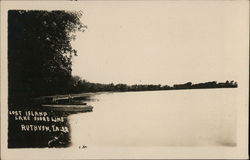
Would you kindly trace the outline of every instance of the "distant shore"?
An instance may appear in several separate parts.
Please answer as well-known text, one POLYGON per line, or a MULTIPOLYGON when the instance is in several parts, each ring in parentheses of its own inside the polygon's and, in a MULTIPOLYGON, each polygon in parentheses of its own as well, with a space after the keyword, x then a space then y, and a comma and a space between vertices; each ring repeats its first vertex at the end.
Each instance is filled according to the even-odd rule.
POLYGON ((187 84, 175 85, 172 87, 170 87, 163 89, 164 88, 145 90, 134 90, 130 89, 126 90, 119 90, 105 91, 87 92, 80 93, 64 94, 59 94, 47 96, 43 96, 32 99, 36 101, 42 101, 40 102, 46 101, 46 99, 50 101, 54 98, 62 99, 63 98, 68 99, 69 97, 73 99, 74 100, 88 100, 92 99, 90 97, 98 94, 109 93, 129 92, 139 92, 158 91, 166 91, 181 90, 185 90, 204 89, 213 89, 232 88, 236 88, 239 86, 236 84, 228 84, 220 83, 220 85, 218 85, 215 83, 213 83, 209 85, 205 84, 205 85, 198 84, 193 85, 190 83, 185 83, 187 84))
POLYGON ((90 94, 94 93, 105 92, 116 92, 137 91, 145 91, 166 90, 170 90, 191 89, 198 89, 219 88, 236 88, 238 87, 238 83, 232 80, 223 82, 212 81, 200 83, 195 83, 189 82, 182 84, 175 84, 171 86, 170 85, 152 84, 138 84, 130 85, 121 83, 117 84, 109 83, 111 84, 94 83, 86 81, 87 80, 78 79, 76 85, 67 92, 73 94, 71 95, 82 93, 90 94))

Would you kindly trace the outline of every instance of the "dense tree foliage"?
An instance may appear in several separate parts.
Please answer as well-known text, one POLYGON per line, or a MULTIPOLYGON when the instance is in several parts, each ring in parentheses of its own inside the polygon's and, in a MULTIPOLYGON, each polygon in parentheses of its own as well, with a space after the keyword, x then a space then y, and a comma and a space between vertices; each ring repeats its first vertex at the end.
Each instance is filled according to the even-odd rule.
POLYGON ((76 55, 76 50, 73 49, 70 43, 75 37, 74 33, 77 31, 84 31, 87 27, 81 23, 80 18, 83 15, 79 12, 55 11, 37 11, 15 10, 10 10, 8 13, 8 53, 9 97, 9 101, 18 100, 24 100, 28 97, 32 97, 42 95, 46 95, 66 92, 68 87, 71 74, 72 56, 76 55))

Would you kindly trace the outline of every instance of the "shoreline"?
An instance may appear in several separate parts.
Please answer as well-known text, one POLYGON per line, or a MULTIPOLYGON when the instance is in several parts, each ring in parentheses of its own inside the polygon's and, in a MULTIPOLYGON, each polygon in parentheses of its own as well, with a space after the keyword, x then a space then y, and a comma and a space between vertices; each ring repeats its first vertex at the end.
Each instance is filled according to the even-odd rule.
POLYGON ((35 98, 33 99, 40 100, 46 98, 53 98, 57 97, 59 98, 68 97, 70 95, 73 99, 79 97, 88 97, 100 94, 111 93, 116 93, 133 92, 144 92, 161 91, 167 91, 184 90, 193 90, 210 89, 228 89, 239 88, 237 87, 219 87, 215 88, 176 88, 168 89, 152 90, 140 90, 136 91, 132 90, 124 91, 109 91, 93 92, 88 92, 84 93, 86 92, 81 93, 59 94, 47 96, 43 96, 35 98))

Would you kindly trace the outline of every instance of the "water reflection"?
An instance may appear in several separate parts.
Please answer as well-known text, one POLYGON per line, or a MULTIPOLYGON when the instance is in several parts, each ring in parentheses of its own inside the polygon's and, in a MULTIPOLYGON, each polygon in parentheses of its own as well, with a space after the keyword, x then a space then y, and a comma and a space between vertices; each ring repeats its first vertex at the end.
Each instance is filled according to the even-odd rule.
MULTIPOLYGON (((80 112, 88 112, 93 110, 91 106, 87 107, 87 102, 96 102, 97 100, 85 94, 80 94, 70 99, 65 98, 55 102, 48 101, 48 102, 42 99, 38 102, 30 103, 28 106, 27 104, 21 105, 9 105, 8 124, 8 148, 42 148, 46 147, 53 148, 69 147, 71 144, 71 135, 70 124, 68 121, 68 116, 80 112), (49 104, 43 106, 42 103, 49 104), (54 107, 58 105, 61 107, 54 107), (78 111, 75 111, 77 107, 78 111)), ((52 97, 48 98, 52 100, 52 97)))
POLYGON ((233 89, 216 89, 214 90, 197 90, 175 91, 134 92, 130 92, 107 94, 92 95, 92 99, 99 99, 99 101, 90 101, 89 104, 95 107, 92 113, 82 113, 69 116, 69 122, 71 125, 72 148, 80 145, 93 146, 236 146, 236 120, 237 96, 233 89))
MULTIPOLYGON (((93 94, 89 96, 80 97, 73 100, 90 105, 94 107, 93 112, 71 114, 66 112, 46 111, 49 117, 63 117, 63 121, 52 122, 34 121, 17 121, 13 115, 9 115, 9 119, 8 148, 30 148, 53 147, 71 147, 76 148, 80 146, 92 147, 97 146, 176 146, 236 146, 236 126, 237 96, 233 89, 217 89, 215 90, 197 90, 175 91, 134 92, 112 93, 93 94), (38 132, 20 132, 20 125, 38 125, 51 126, 56 125, 59 129, 51 128, 51 132, 36 131, 38 132), (64 127, 67 127, 68 132, 64 127)), ((18 110, 27 111, 38 111, 31 108, 24 107, 23 109, 19 107, 18 110)), ((44 108, 40 111, 45 111, 44 108)))

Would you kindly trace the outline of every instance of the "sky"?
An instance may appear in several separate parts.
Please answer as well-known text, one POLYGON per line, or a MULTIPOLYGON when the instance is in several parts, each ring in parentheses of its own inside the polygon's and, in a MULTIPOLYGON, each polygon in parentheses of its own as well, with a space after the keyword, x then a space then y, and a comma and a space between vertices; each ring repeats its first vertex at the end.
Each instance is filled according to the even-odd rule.
POLYGON ((199 83, 197 82, 236 80, 240 77, 239 71, 243 68, 242 57, 248 57, 247 46, 248 40, 246 39, 248 16, 247 8, 243 4, 232 1, 187 1, 158 1, 154 2, 150 1, 144 1, 143 3, 139 1, 110 1, 106 3, 100 2, 90 2, 82 4, 82 10, 84 14, 80 20, 89 28, 83 33, 77 33, 76 40, 72 42, 72 46, 78 51, 78 56, 73 58, 72 73, 81 77, 91 82, 106 83, 149 84, 169 84, 190 82, 199 83))

